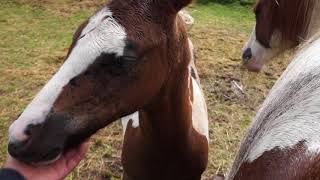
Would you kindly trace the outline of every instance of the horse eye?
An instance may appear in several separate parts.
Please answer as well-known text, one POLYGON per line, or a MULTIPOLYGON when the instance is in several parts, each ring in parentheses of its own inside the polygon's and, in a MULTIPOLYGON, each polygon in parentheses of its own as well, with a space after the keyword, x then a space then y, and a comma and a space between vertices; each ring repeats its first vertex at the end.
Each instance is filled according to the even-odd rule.
POLYGON ((129 67, 133 65, 137 62, 137 58, 132 56, 120 56, 122 57, 118 57, 117 60, 117 65, 124 68, 129 67))
POLYGON ((71 86, 77 86, 77 82, 76 78, 74 78, 70 80, 69 83, 71 86))
POLYGON ((109 15, 104 16, 101 20, 101 22, 108 19, 112 19, 113 18, 109 15))
POLYGON ((123 56, 119 58, 122 59, 120 60, 131 63, 135 63, 137 60, 137 58, 132 56, 123 56))

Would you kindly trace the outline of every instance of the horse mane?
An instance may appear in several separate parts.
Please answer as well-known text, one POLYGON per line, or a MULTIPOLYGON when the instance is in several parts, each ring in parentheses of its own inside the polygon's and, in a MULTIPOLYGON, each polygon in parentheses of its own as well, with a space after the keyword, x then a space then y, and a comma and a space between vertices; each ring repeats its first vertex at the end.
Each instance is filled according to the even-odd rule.
POLYGON ((265 44, 268 44, 274 31, 277 30, 281 33, 282 40, 287 41, 291 41, 299 43, 300 39, 299 38, 307 35, 314 8, 318 0, 257 0, 257 1, 254 7, 254 11, 257 11, 258 8, 268 8, 261 13, 264 13, 262 21, 271 21, 272 23, 265 25, 261 30, 265 32, 264 28, 270 29, 269 32, 265 33, 266 37, 261 39, 266 40, 265 44), (258 7, 260 6, 267 6, 265 7, 258 7))

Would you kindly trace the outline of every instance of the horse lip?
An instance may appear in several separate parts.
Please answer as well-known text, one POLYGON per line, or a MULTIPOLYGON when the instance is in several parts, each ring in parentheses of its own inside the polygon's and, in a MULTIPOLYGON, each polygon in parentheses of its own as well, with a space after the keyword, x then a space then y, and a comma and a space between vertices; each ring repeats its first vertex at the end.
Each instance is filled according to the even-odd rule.
POLYGON ((242 61, 243 65, 247 65, 250 61, 252 58, 242 58, 242 61))
POLYGON ((258 63, 253 59, 253 60, 248 62, 246 65, 246 67, 249 71, 254 72, 260 72, 262 68, 262 65, 258 63))
POLYGON ((51 164, 57 161, 62 156, 62 152, 61 148, 54 148, 54 149, 45 154, 40 156, 33 159, 31 158, 27 159, 19 157, 16 159, 26 164, 29 164, 35 166, 43 166, 51 164))
POLYGON ((62 154, 61 153, 57 155, 54 159, 47 161, 35 162, 31 163, 32 165, 37 166, 46 166, 52 164, 57 161, 61 158, 62 154))

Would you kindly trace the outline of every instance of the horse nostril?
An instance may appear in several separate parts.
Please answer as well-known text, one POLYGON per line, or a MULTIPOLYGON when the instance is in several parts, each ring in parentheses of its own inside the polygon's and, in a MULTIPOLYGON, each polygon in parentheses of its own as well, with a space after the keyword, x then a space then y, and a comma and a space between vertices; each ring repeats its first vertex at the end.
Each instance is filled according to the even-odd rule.
POLYGON ((244 64, 248 63, 248 62, 252 57, 252 53, 251 48, 247 48, 244 52, 242 57, 243 61, 244 64))
POLYGON ((8 146, 8 151, 11 156, 15 158, 17 158, 22 150, 24 146, 27 143, 21 142, 10 142, 8 146))
POLYGON ((12 157, 16 157, 18 153, 17 150, 18 148, 16 144, 10 143, 8 146, 8 151, 9 153, 12 157))
POLYGON ((41 125, 39 125, 29 124, 26 128, 24 132, 28 137, 31 137, 39 133, 40 129, 41 129, 41 125))

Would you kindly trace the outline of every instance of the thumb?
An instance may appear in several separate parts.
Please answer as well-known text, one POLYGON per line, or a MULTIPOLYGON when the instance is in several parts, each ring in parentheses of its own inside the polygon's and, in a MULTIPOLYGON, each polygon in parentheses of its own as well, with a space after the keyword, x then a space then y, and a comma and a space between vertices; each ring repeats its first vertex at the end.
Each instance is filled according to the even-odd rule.
POLYGON ((69 152, 65 154, 66 162, 66 168, 71 170, 75 168, 85 156, 85 155, 89 148, 89 142, 87 141, 83 143, 77 147, 79 148, 74 149, 69 152))

